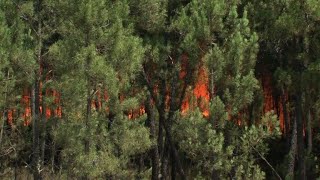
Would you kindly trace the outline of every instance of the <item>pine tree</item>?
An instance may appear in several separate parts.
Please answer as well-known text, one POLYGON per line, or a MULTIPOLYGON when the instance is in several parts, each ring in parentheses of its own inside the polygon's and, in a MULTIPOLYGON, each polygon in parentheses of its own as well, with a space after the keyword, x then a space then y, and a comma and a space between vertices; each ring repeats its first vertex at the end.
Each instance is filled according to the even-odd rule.
MULTIPOLYGON (((5 67, 2 72, 5 72, 6 78, 6 91, 7 96, 6 101, 6 112, 10 108, 15 114, 10 115, 12 120, 16 120, 11 124, 12 129, 10 138, 10 135, 7 140, 9 144, 15 138, 15 142, 10 144, 15 150, 13 162, 15 170, 17 165, 21 160, 17 158, 28 143, 28 134, 24 134, 25 129, 21 127, 23 123, 15 121, 20 119, 20 105, 16 102, 19 102, 23 88, 23 86, 28 86, 32 84, 34 78, 33 73, 36 68, 36 63, 34 56, 33 42, 32 38, 33 34, 30 24, 33 20, 31 16, 33 8, 32 7, 32 2, 24 2, 2 1, 1 6, 2 19, 3 27, 7 28, 7 33, 2 36, 4 41, 2 47, 6 47, 5 51, 6 57, 2 57, 8 61, 4 63, 5 67), (10 44, 5 44, 6 39, 10 44), (17 126, 20 130, 16 131, 17 126), (12 102, 7 101, 7 100, 11 99, 12 102)), ((35 173, 39 172, 35 170, 35 162, 33 168, 35 173)), ((35 154, 33 154, 31 158, 35 159, 35 154)), ((9 121, 9 115, 7 116, 9 121)))
MULTIPOLYGON (((49 52, 54 63, 54 70, 60 77, 56 87, 62 93, 63 109, 63 120, 58 131, 59 135, 57 140, 64 148, 63 154, 66 171, 77 177, 92 178, 118 178, 131 177, 130 169, 134 170, 130 165, 130 157, 148 150, 151 145, 146 128, 138 121, 130 122, 125 114, 126 110, 136 108, 138 99, 125 94, 130 87, 136 73, 141 70, 141 62, 144 51, 140 39, 132 35, 132 27, 127 17, 129 10, 126 1, 112 2, 114 1, 99 0, 101 1, 78 1, 60 2, 54 5, 61 13, 61 25, 58 31, 62 39, 53 45, 49 52), (93 106, 96 99, 102 104, 93 106), (126 98, 121 100, 122 95, 126 98), (65 141, 64 137, 69 137, 65 141)), ((141 121, 146 120, 142 117, 141 121)))
MULTIPOLYGON (((210 111, 210 116, 209 121, 212 125, 202 121, 203 125, 193 124, 196 128, 192 127, 192 121, 201 121, 199 115, 190 115, 192 120, 185 122, 181 120, 181 126, 176 129, 186 129, 189 125, 191 129, 187 129, 185 135, 181 132, 177 132, 180 142, 184 139, 189 139, 181 144, 183 152, 190 152, 191 157, 196 154, 194 158, 195 162, 202 154, 206 160, 198 164, 198 166, 208 171, 200 171, 199 177, 223 178, 232 177, 241 178, 253 176, 256 179, 264 179, 264 174, 258 166, 254 166, 253 154, 262 152, 262 155, 266 153, 266 149, 262 148, 258 150, 254 147, 245 147, 241 145, 254 141, 245 138, 248 132, 253 133, 248 137, 255 137, 254 133, 262 133, 257 130, 255 125, 248 127, 245 124, 247 123, 243 112, 252 102, 254 98, 254 92, 258 90, 258 84, 253 72, 258 50, 258 35, 250 30, 246 9, 242 9, 236 1, 207 1, 203 2, 193 1, 182 10, 176 25, 184 36, 185 46, 193 50, 198 46, 196 40, 202 44, 201 49, 205 54, 205 64, 209 73, 210 111), (232 164, 222 164, 231 160, 224 159, 229 156, 233 156, 232 164), (193 146, 195 151, 186 148, 188 144, 193 146), (210 133, 205 135, 200 133, 200 129, 205 129, 203 133, 210 133), (219 154, 219 151, 226 151, 228 154, 219 154), (192 142, 197 142, 195 148, 192 142), (238 12, 243 12, 239 16, 238 12), (239 128, 235 124, 241 125, 239 128), (242 150, 247 153, 242 154, 242 150), (209 137, 218 137, 212 139, 209 137)), ((260 139, 270 138, 272 135, 265 131, 266 136, 260 139)), ((265 146, 262 139, 260 144, 256 146, 265 146)), ((273 124, 276 124, 275 119, 273 116, 273 124)), ((266 160, 263 155, 258 157, 266 160)))
POLYGON ((155 179, 294 179, 315 179, 319 174, 319 135, 318 126, 320 101, 319 64, 320 35, 319 31, 320 5, 316 0, 259 1, 233 0, 183 0, 179 1, 155 0, 116 1, 112 0, 1 0, 0 5, 0 171, 2 179, 19 179, 21 175, 35 179, 155 179), (265 112, 269 107, 267 94, 272 93, 272 107, 275 111, 265 112), (267 73, 269 81, 266 85, 263 78, 267 73), (279 120, 284 135, 280 136, 279 120), (265 93, 265 86, 270 86, 265 93))
POLYGON ((279 90, 285 100, 284 94, 288 91, 289 99, 287 102, 283 100, 284 114, 290 113, 291 117, 285 117, 285 121, 286 137, 290 143, 288 170, 287 171, 286 177, 290 179, 296 177, 300 179, 306 179, 306 174, 313 174, 307 173, 306 168, 305 154, 306 154, 304 138, 303 137, 303 127, 308 127, 305 129, 308 136, 308 151, 311 152, 312 134, 311 120, 310 115, 316 102, 313 98, 318 98, 318 94, 314 90, 318 88, 318 82, 313 80, 318 74, 314 67, 319 63, 318 57, 319 47, 319 36, 317 32, 319 31, 319 6, 317 2, 311 0, 306 2, 296 1, 286 1, 274 3, 265 2, 249 3, 252 8, 250 14, 254 22, 254 26, 261 35, 261 43, 265 49, 263 54, 271 54, 275 59, 273 62, 275 78, 278 84, 279 90), (291 129, 291 140, 289 141, 289 131, 291 129), (299 165, 295 168, 295 161, 299 165), (298 172, 297 177, 294 173, 298 172), (289 103, 289 108, 286 107, 289 103))
POLYGON ((7 48, 5 47, 8 47, 10 42, 9 37, 10 37, 9 33, 9 29, 6 24, 5 19, 4 13, 1 11, 0 19, 1 27, 0 31, 0 35, 2 38, 0 43, 2 44, 0 51, 1 55, 0 60, 1 58, 0 67, 0 75, 1 79, 0 84, 1 82, 1 87, 0 91, 4 98, 0 100, 1 112, 2 113, 1 120, 1 130, 0 139, 1 151, 2 153, 3 143, 2 144, 4 129, 7 113, 6 104, 7 106, 7 98, 9 90, 10 76, 9 65, 7 48))
MULTIPOLYGON (((186 178, 187 173, 178 150, 181 139, 173 139, 172 125, 181 121, 175 114, 180 111, 186 96, 194 87, 197 75, 204 63, 202 59, 205 59, 205 66, 210 71, 212 105, 211 106, 211 121, 222 126, 228 118, 228 112, 234 121, 238 120, 239 112, 243 111, 253 100, 254 92, 258 90, 257 81, 254 77, 253 70, 258 49, 256 34, 250 31, 245 10, 242 18, 237 15, 238 2, 213 1, 206 1, 176 2, 156 1, 146 4, 142 1, 130 4, 135 8, 132 12, 138 32, 143 38, 148 48, 144 65, 144 73, 145 83, 157 110, 158 118, 158 145, 155 149, 155 155, 159 154, 161 165, 161 177, 165 179, 169 177, 175 178, 177 171, 181 178, 186 178), (136 9, 140 4, 149 8, 136 9), (181 71, 186 74, 181 76, 181 71), (171 175, 168 174, 171 169, 171 175)), ((154 116, 151 110, 146 111, 150 118, 154 116)), ((178 134, 184 134, 183 128, 178 128, 178 134)), ((156 161, 154 167, 158 167, 156 161)), ((159 173, 156 169, 153 173, 159 173)))

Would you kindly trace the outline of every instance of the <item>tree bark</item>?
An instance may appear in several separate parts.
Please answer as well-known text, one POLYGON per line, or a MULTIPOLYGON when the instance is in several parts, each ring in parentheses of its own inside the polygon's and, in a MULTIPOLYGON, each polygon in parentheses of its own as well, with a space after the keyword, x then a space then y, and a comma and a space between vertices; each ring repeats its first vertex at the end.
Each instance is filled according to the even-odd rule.
MULTIPOLYGON (((156 142, 156 136, 155 121, 155 117, 153 111, 151 99, 149 95, 147 96, 146 107, 146 111, 148 120, 150 124, 150 136, 152 141, 156 142)), ((151 150, 152 169, 152 180, 156 180, 159 179, 159 158, 158 145, 156 144, 151 150)))
POLYGON ((40 92, 39 94, 40 88, 41 67, 42 45, 42 27, 41 12, 42 0, 37 0, 35 6, 35 10, 37 17, 37 25, 38 23, 37 32, 38 37, 37 44, 38 42, 37 49, 37 61, 38 67, 39 69, 35 71, 34 76, 34 84, 32 88, 32 104, 33 124, 33 157, 32 164, 33 176, 34 180, 37 180, 42 179, 41 174, 42 169, 41 165, 40 152, 40 102, 40 92))
POLYGON ((282 91, 281 95, 282 93, 281 97, 282 95, 282 101, 281 101, 283 109, 284 120, 285 126, 285 135, 287 138, 288 139, 290 135, 290 124, 288 116, 287 105, 285 90, 283 87, 281 91, 282 91))
POLYGON ((171 161, 171 180, 175 180, 176 178, 176 165, 175 160, 174 153, 171 149, 171 155, 170 153, 171 161))
POLYGON ((182 179, 186 179, 184 171, 181 164, 177 149, 176 149, 174 145, 172 135, 171 137, 171 132, 166 122, 164 122, 162 123, 164 128, 166 132, 166 138, 174 156, 174 159, 176 162, 177 167, 179 171, 180 177, 182 179))
MULTIPOLYGON (((85 124, 86 132, 88 133, 90 128, 90 124, 91 108, 91 91, 90 87, 88 87, 87 88, 87 96, 86 109, 85 124)), ((90 136, 89 135, 90 134, 85 135, 84 142, 84 151, 87 156, 89 153, 90 146, 89 142, 89 138, 86 136, 90 136)), ((89 86, 89 82, 88 81, 88 86, 89 86)))
POLYGON ((284 122, 285 127, 285 131, 284 134, 285 132, 286 144, 286 151, 289 152, 290 152, 290 128, 292 129, 292 127, 290 127, 290 121, 289 119, 287 107, 287 101, 285 91, 285 87, 282 87, 281 92, 281 97, 282 95, 281 102, 283 104, 281 104, 283 108, 284 122))
POLYGON ((2 116, 1 120, 2 118, 1 125, 0 140, 0 150, 2 146, 2 142, 4 127, 5 123, 7 114, 7 111, 4 107, 2 116))
POLYGON ((286 177, 286 179, 294 179, 294 178, 295 160, 297 152, 297 122, 296 118, 292 119, 293 120, 292 131, 291 140, 291 144, 289 154, 289 158, 288 171, 286 177))
POLYGON ((145 68, 143 72, 143 73, 148 89, 154 100, 158 111, 159 113, 159 134, 158 139, 159 149, 159 153, 161 156, 161 160, 165 154, 166 153, 162 153, 162 145, 163 141, 160 136, 160 132, 161 132, 163 127, 165 132, 166 138, 165 138, 172 151, 173 151, 174 159, 176 162, 178 171, 181 179, 186 179, 185 174, 182 167, 179 156, 178 157, 178 152, 174 144, 173 139, 171 135, 171 129, 169 125, 166 123, 171 122, 172 122, 173 115, 175 111, 179 109, 183 100, 187 85, 185 84, 179 100, 178 103, 171 104, 170 107, 169 111, 169 115, 166 119, 165 114, 165 100, 166 92, 165 79, 161 79, 160 88, 160 95, 162 96, 159 101, 153 90, 153 86, 152 85, 148 79, 145 68))
POLYGON ((46 120, 47 122, 46 115, 46 109, 45 100, 46 96, 44 93, 42 96, 42 120, 41 137, 41 164, 42 168, 44 165, 45 153, 45 149, 46 143, 45 145, 46 139, 46 123, 47 125, 46 120))
POLYGON ((39 120, 39 82, 37 79, 34 85, 33 85, 31 97, 32 101, 32 105, 33 123, 33 127, 32 125, 33 131, 33 156, 32 164, 33 176, 34 180, 38 180, 41 179, 41 175, 40 174, 41 170, 40 153, 40 148, 39 137, 40 133, 39 120))
POLYGON ((307 113, 307 135, 308 141, 307 150, 308 154, 311 154, 312 152, 312 123, 311 110, 309 109, 307 113))
MULTIPOLYGON (((4 101, 5 103, 3 109, 2 119, 1 123, 0 138, 0 150, 2 146, 2 142, 4 130, 5 123, 7 115, 6 105, 7 101, 8 82, 6 82, 4 97, 4 101)), ((9 80, 9 72, 8 70, 7 77, 9 80)))
MULTIPOLYGON (((90 68, 91 61, 89 55, 87 55, 84 67, 85 72, 86 84, 87 91, 86 98, 86 104, 85 123, 85 130, 86 134, 84 138, 84 152, 87 156, 89 154, 90 146, 88 137, 90 133, 90 126, 91 108, 92 96, 91 94, 92 86, 89 72, 90 68)), ((89 30, 86 31, 85 40, 85 46, 88 47, 89 45, 89 30)))
POLYGON ((164 180, 165 180, 169 179, 168 174, 168 161, 169 149, 168 149, 169 147, 167 139, 166 139, 164 144, 165 144, 163 152, 163 155, 161 161, 161 178, 159 179, 164 180))
POLYGON ((161 98, 159 99, 160 101, 159 106, 157 106, 157 109, 159 113, 159 121, 158 142, 160 158, 163 158, 164 144, 164 139, 163 122, 164 122, 166 117, 165 116, 165 106, 166 86, 165 86, 166 84, 164 79, 162 79, 161 82, 160 94, 161 98))
POLYGON ((296 110, 297 128, 297 137, 298 151, 297 156, 298 154, 298 165, 299 179, 302 180, 306 179, 305 173, 305 169, 304 150, 304 140, 303 133, 304 125, 303 121, 302 102, 302 93, 300 90, 297 94, 297 97, 295 105, 296 110))

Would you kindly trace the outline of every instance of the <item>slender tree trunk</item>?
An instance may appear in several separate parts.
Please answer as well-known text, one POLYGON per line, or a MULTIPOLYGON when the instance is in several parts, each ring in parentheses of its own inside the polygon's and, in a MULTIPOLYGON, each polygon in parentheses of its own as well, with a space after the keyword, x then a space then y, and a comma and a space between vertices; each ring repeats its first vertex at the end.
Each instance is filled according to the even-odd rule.
MULTIPOLYGON (((53 174, 55 174, 55 170, 56 164, 55 165, 56 153, 56 137, 57 139, 56 135, 55 130, 56 132, 57 124, 58 122, 56 117, 50 121, 53 121, 53 125, 50 127, 52 127, 51 130, 53 133, 52 137, 51 150, 51 170, 53 174)), ((60 168, 60 172, 61 170, 63 168, 60 168)))
MULTIPOLYGON (((155 142, 156 140, 156 136, 155 118, 152 106, 152 104, 150 96, 148 95, 146 103, 146 111, 148 118, 149 123, 150 121, 150 134, 151 140, 155 142)), ((155 145, 151 150, 152 168, 152 180, 156 180, 159 179, 159 158, 158 145, 155 145)))
POLYGON ((304 125, 303 121, 302 102, 302 93, 300 92, 297 93, 296 108, 297 127, 297 135, 298 153, 298 165, 299 179, 302 180, 306 179, 305 172, 305 162, 304 158, 305 154, 304 147, 304 139, 303 135, 304 125))
POLYGON ((281 97, 282 95, 281 101, 283 109, 284 120, 285 128, 286 147, 286 151, 289 152, 290 150, 290 128, 293 128, 291 127, 290 126, 290 122, 288 114, 287 105, 287 101, 285 92, 285 88, 284 87, 280 90, 282 91, 281 93, 281 97))
POLYGON ((163 151, 163 155, 161 161, 161 178, 162 180, 166 180, 169 179, 168 176, 168 164, 169 148, 168 141, 166 138, 165 143, 164 149, 163 151))
POLYGON ((164 142, 164 138, 163 123, 162 123, 164 120, 164 115, 163 113, 165 112, 159 112, 159 119, 158 134, 157 145, 158 143, 158 149, 160 157, 161 159, 163 156, 164 142))
POLYGON ((286 179, 294 179, 295 161, 296 156, 297 152, 297 122, 296 118, 294 118, 292 119, 293 123, 292 127, 291 144, 289 154, 289 158, 288 171, 286 177, 286 179))
POLYGON ((166 86, 165 79, 164 81, 162 78, 161 83, 160 93, 162 97, 160 99, 160 104, 159 108, 157 105, 157 109, 159 113, 159 121, 158 138, 158 146, 160 157, 161 158, 163 158, 164 144, 164 137, 163 122, 164 122, 166 117, 165 116, 165 106, 166 86))
POLYGON ((174 151, 171 150, 171 155, 170 153, 171 161, 171 180, 175 180, 176 178, 176 166, 174 154, 174 151))
MULTIPOLYGON (((85 132, 86 132, 83 138, 84 138, 84 153, 85 155, 89 155, 90 149, 90 134, 91 126, 90 128, 91 111, 91 107, 92 97, 91 92, 92 88, 91 83, 90 76, 88 73, 88 72, 90 68, 90 59, 91 58, 87 57, 85 67, 85 74, 87 83, 86 85, 87 91, 86 98, 86 102, 85 121, 85 132)), ((88 36, 89 34, 88 31, 85 38, 86 46, 88 46, 88 41, 89 37, 88 36)), ((87 180, 88 178, 88 176, 85 172, 85 174, 82 178, 83 180, 87 180)))
POLYGON ((42 96, 42 120, 41 137, 41 166, 44 167, 45 148, 46 144, 45 145, 46 139, 46 124, 47 126, 46 120, 47 122, 46 115, 46 109, 45 100, 46 96, 44 93, 42 96))
POLYGON ((1 120, 2 118, 1 125, 0 140, 0 150, 2 146, 3 133, 4 129, 4 127, 5 123, 7 114, 7 111, 4 107, 2 116, 1 120))
MULTIPOLYGON (((53 138, 51 146, 51 170, 54 175, 55 173, 55 158, 56 148, 56 144, 55 140, 56 138, 54 135, 53 138)), ((56 126, 56 122, 54 122, 54 127, 55 127, 56 126)), ((54 128, 53 132, 55 129, 56 128, 54 128)), ((54 121, 56 121, 55 119, 54 121)))
MULTIPOLYGON (((144 75, 146 83, 147 86, 150 93, 155 101, 156 106, 159 113, 159 135, 158 137, 159 153, 162 160, 166 153, 161 153, 163 152, 162 147, 163 142, 162 138, 162 134, 160 134, 162 131, 162 127, 164 130, 166 135, 165 138, 173 152, 174 156, 174 160, 175 160, 177 165, 178 171, 180 175, 180 179, 186 179, 185 174, 182 167, 178 154, 178 152, 174 145, 173 139, 171 135, 171 129, 169 125, 167 123, 172 121, 172 115, 175 113, 171 113, 178 109, 181 105, 184 95, 187 86, 185 85, 183 89, 183 93, 182 93, 178 104, 175 104, 173 110, 171 107, 169 110, 169 117, 165 119, 165 104, 166 88, 165 84, 166 84, 164 79, 161 80, 160 93, 162 97, 159 101, 157 98, 154 92, 153 91, 153 87, 151 83, 150 83, 146 74, 144 70, 144 75)), ((163 166, 163 163, 160 165, 163 166)))
POLYGON ((178 89, 177 85, 177 81, 179 76, 178 72, 173 71, 174 76, 171 83, 170 105, 169 114, 166 122, 163 122, 164 127, 166 132, 166 138, 168 142, 170 153, 171 162, 175 162, 172 165, 174 169, 174 177, 175 175, 176 167, 180 175, 180 179, 186 179, 185 175, 180 159, 176 145, 171 135, 171 129, 173 122, 174 118, 174 113, 178 110, 180 109, 186 90, 186 84, 184 85, 183 90, 178 100, 176 100, 177 95, 176 89, 178 89))
POLYGON ((308 141, 307 150, 308 154, 311 154, 312 152, 312 123, 311 110, 309 109, 307 113, 307 135, 308 141))
MULTIPOLYGON (((91 109, 91 104, 92 100, 91 93, 92 88, 91 85, 91 81, 89 72, 90 68, 90 58, 89 55, 86 59, 85 66, 85 74, 87 83, 86 85, 87 91, 86 98, 86 104, 85 123, 85 130, 86 134, 84 138, 84 152, 87 156, 88 155, 90 150, 89 137, 90 127, 91 109)), ((89 29, 86 33, 85 40, 85 46, 89 46, 89 29)), ((86 176, 85 179, 87 179, 86 176)))
POLYGON ((286 89, 282 88, 282 101, 281 101, 283 109, 284 120, 285 126, 285 135, 287 139, 290 137, 290 124, 288 116, 287 105, 285 90, 286 89))
POLYGON ((40 88, 41 67, 42 45, 42 27, 41 12, 42 0, 37 0, 35 6, 35 11, 37 16, 38 26, 37 33, 38 37, 37 44, 38 42, 37 49, 37 61, 38 67, 39 69, 35 71, 34 76, 35 76, 34 80, 34 84, 32 88, 32 104, 33 124, 33 159, 32 163, 33 175, 34 180, 37 180, 42 179, 41 174, 42 169, 41 165, 40 152, 40 92, 39 94, 40 88))
MULTIPOLYGON (((90 128, 90 124, 91 108, 91 91, 90 87, 87 87, 87 94, 86 111, 85 124, 86 132, 88 132, 90 128)), ((90 134, 85 135, 84 146, 84 151, 87 156, 89 153, 90 146, 89 142, 89 138, 86 136, 90 136, 89 135, 90 134)))
MULTIPOLYGON (((7 99, 8 83, 7 81, 6 84, 4 96, 4 100, 5 104, 3 108, 3 112, 2 116, 1 120, 2 118, 1 125, 0 140, 0 150, 2 146, 2 141, 3 137, 4 127, 7 115, 7 111, 5 107, 6 107, 7 99)), ((9 77, 9 72, 8 70, 7 77, 8 79, 9 77)))
POLYGON ((40 152, 40 148, 39 137, 40 133, 39 120, 39 82, 40 81, 36 80, 35 85, 33 85, 31 97, 32 99, 32 104, 33 124, 33 159, 32 164, 33 174, 34 180, 38 180, 41 179, 40 173, 41 171, 40 152))
POLYGON ((179 171, 180 177, 180 179, 186 179, 184 171, 182 167, 182 164, 181 164, 177 149, 176 150, 175 146, 173 142, 173 139, 171 135, 171 132, 167 124, 165 123, 167 122, 163 122, 163 125, 166 132, 166 139, 168 143, 168 147, 169 145, 171 149, 174 156, 174 159, 176 164, 179 171))

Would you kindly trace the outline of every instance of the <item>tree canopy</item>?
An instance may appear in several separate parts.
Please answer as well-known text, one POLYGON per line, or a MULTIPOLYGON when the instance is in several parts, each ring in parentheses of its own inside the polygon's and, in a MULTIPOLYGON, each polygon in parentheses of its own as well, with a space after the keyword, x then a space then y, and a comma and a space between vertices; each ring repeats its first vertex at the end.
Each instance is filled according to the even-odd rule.
POLYGON ((165 179, 317 179, 320 175, 319 163, 320 147, 320 110, 320 3, 315 0, 250 1, 246 0, 117 0, 1 0, 0 5, 0 155, 0 178, 5 179, 165 179))

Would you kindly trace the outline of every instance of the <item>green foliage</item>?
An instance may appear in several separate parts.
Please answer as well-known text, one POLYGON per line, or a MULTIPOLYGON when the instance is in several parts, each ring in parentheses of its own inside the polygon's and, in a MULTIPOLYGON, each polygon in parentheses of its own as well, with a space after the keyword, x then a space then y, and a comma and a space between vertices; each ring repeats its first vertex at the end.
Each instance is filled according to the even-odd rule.
POLYGON ((115 149, 111 142, 111 138, 108 132, 103 128, 99 129, 97 124, 92 124, 92 128, 87 135, 86 130, 83 126, 83 122, 71 121, 73 122, 61 122, 58 127, 56 131, 57 135, 56 137, 56 141, 58 145, 63 147, 62 156, 63 160, 62 162, 64 171, 72 174, 77 177, 80 177, 86 174, 93 178, 100 178, 108 174, 112 175, 120 171, 120 163, 118 158, 114 154, 115 149), (89 154, 85 154, 83 150, 84 146, 81 140, 85 137, 89 137, 92 141, 89 154))
POLYGON ((149 131, 143 124, 146 119, 145 115, 139 119, 132 121, 126 118, 120 121, 120 120, 116 121, 113 128, 112 133, 114 134, 115 142, 120 149, 121 153, 126 156, 131 156, 135 154, 139 154, 145 152, 151 147, 152 143, 149 137, 149 131))
MULTIPOLYGON (((293 102, 297 95, 301 96, 302 117, 310 112, 313 148, 310 153, 304 153, 307 168, 315 176, 319 174, 319 163, 317 158, 319 135, 316 131, 320 114, 320 80, 320 35, 319 31, 320 7, 318 0, 299 1, 295 0, 262 1, 232 0, 137 0, 133 1, 121 0, 42 0, 41 8, 37 9, 37 0, 1 0, 0 5, 0 108, 1 121, 0 169, 8 169, 30 163, 33 134, 30 127, 24 127, 21 115, 25 109, 21 94, 23 90, 30 89, 37 81, 41 82, 40 92, 55 90, 61 96, 58 104, 55 97, 39 98, 41 108, 62 108, 62 119, 50 118, 39 139, 45 139, 45 156, 52 156, 53 166, 59 158, 60 171, 65 178, 114 179, 135 179, 151 178, 151 153, 159 146, 160 169, 165 166, 164 161, 169 160, 168 168, 175 165, 177 173, 181 174, 179 167, 173 162, 180 159, 187 178, 208 179, 214 176, 221 179, 267 179, 262 162, 267 162, 268 141, 280 135, 279 122, 273 112, 268 112, 262 118, 263 93, 256 78, 266 71, 273 73, 272 85, 276 84, 273 93, 275 106, 279 106, 281 100, 285 102, 290 120, 296 120, 293 102), (209 107, 209 116, 206 120, 198 108, 190 107, 187 115, 180 115, 181 102, 192 95, 198 69, 203 67, 208 75, 209 107), (134 119, 128 119, 128 113, 143 107, 146 100, 146 90, 151 95, 155 124, 158 128, 151 133, 144 125, 151 124, 146 114, 134 119), (162 143, 170 146, 169 151, 173 150, 177 144, 178 157, 165 156, 162 143), (14 110, 14 122, 12 126, 8 124, 6 114, 10 110, 14 110), (158 121, 161 117, 168 124, 165 131, 158 121), (164 139, 155 140, 159 132, 163 132, 164 139), (172 132, 173 142, 169 143, 168 136, 172 132), (181 78, 182 70, 185 76, 181 78), (51 79, 47 81, 47 74, 51 79)), ((285 160, 280 168, 288 170, 285 160)), ((45 162, 45 169, 49 169, 50 163, 45 162)), ((301 124, 307 125, 306 120, 301 120, 301 124)), ((208 100, 202 98, 197 104, 208 100)), ((197 101, 193 96, 190 101, 197 101)))
POLYGON ((140 154, 145 152, 150 148, 152 144, 149 138, 149 131, 144 126, 142 122, 144 122, 145 118, 135 121, 131 121, 126 118, 117 117, 111 131, 107 129, 106 119, 96 116, 97 114, 92 117, 89 131, 83 126, 84 122, 77 121, 78 117, 73 117, 76 119, 69 119, 69 121, 59 123, 58 129, 55 132, 57 133, 56 140, 57 144, 63 147, 62 155, 63 161, 63 168, 65 173, 71 174, 76 177, 80 177, 87 174, 90 178, 102 178, 108 176, 106 175, 122 178, 130 177, 135 170, 135 167, 131 167, 130 163, 130 159, 140 154), (90 138, 90 150, 89 154, 85 154, 83 150, 84 149, 83 138, 90 138))
POLYGON ((130 9, 130 15, 132 15, 135 23, 137 27, 135 28, 142 30, 152 33, 161 33, 161 32, 166 30, 165 26, 167 15, 168 2, 165 0, 138 0, 136 1, 129 1, 130 9))
POLYGON ((276 116, 273 112, 267 113, 261 120, 261 124, 250 126, 252 127, 231 126, 230 122, 221 122, 229 125, 217 130, 205 119, 203 119, 201 112, 195 111, 181 118, 181 119, 174 128, 176 140, 179 143, 180 151, 186 154, 187 158, 191 161, 192 167, 192 174, 201 176, 206 179, 215 171, 220 179, 227 179, 231 178, 240 179, 246 179, 250 178, 255 179, 266 179, 265 174, 258 165, 258 159, 264 158, 268 151, 268 147, 266 141, 272 138, 278 137, 280 133, 279 123, 276 116), (184 133, 179 130, 184 128, 184 133))
MULTIPOLYGON (((253 70, 255 65, 256 58, 258 50, 258 35, 250 30, 249 23, 246 10, 243 11, 242 18, 238 14, 238 5, 236 1, 229 2, 219 1, 207 1, 203 2, 193 1, 182 10, 177 19, 172 26, 180 32, 184 38, 182 48, 191 52, 191 57, 198 53, 195 50, 199 49, 205 53, 205 61, 209 76, 209 81, 214 87, 213 88, 217 87, 217 94, 220 94, 220 98, 226 107, 231 108, 231 115, 236 115, 242 109, 253 101, 253 94, 258 88, 258 83, 254 76, 253 70)), ((199 61, 199 57, 195 57, 194 61, 199 61)))
POLYGON ((132 35, 132 27, 127 20, 129 10, 126 1, 72 1, 68 4, 51 5, 55 8, 63 8, 58 10, 65 13, 57 30, 63 38, 50 47, 49 52, 50 59, 54 62, 53 68, 59 75, 59 81, 53 85, 62 93, 62 100, 64 104, 64 122, 60 126, 64 128, 57 131, 57 140, 64 150, 65 172, 71 172, 77 177, 86 176, 90 178, 102 178, 108 176, 127 178, 134 174, 135 168, 130 166, 130 159, 139 154, 147 151, 152 146, 149 137, 149 131, 138 121, 129 121, 124 113, 129 110, 138 107, 138 99, 128 95, 124 101, 120 102, 118 95, 126 92, 135 76, 140 70, 144 51, 141 40, 137 37, 132 35), (88 99, 101 98, 97 96, 98 90, 100 94, 107 92, 108 100, 101 99, 103 109, 95 111, 86 109, 88 105, 88 99), (85 151, 84 141, 88 141, 90 145, 89 152, 85 151), (110 113, 116 114, 113 119, 107 118, 110 113), (62 137, 69 137, 65 142, 62 137), (104 108, 108 108, 107 113, 104 108))

